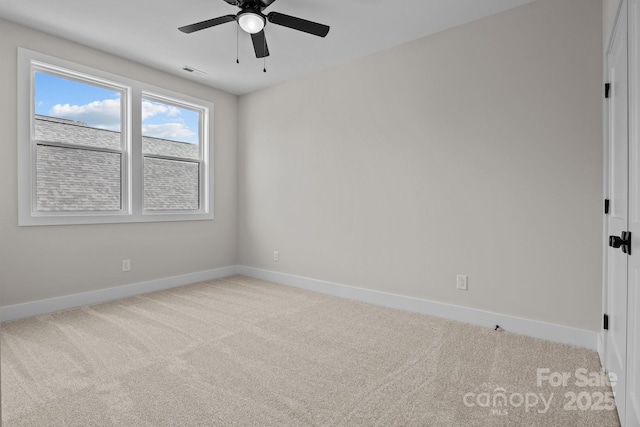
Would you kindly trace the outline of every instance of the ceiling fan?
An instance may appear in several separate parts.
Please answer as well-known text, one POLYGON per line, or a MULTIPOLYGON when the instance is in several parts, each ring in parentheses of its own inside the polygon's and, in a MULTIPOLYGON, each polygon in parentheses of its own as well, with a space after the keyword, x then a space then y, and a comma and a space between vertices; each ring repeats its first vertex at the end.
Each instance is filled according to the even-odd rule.
POLYGON ((284 14, 276 12, 271 12, 266 15, 262 13, 264 9, 271 5, 275 0, 224 0, 227 4, 238 6, 241 10, 235 15, 227 15, 181 27, 178 29, 185 33, 191 33, 232 21, 236 21, 243 30, 251 35, 252 40, 255 52, 257 58, 263 58, 269 56, 264 30, 267 21, 274 24, 283 26, 321 37, 325 37, 328 33, 330 28, 329 26, 284 14))

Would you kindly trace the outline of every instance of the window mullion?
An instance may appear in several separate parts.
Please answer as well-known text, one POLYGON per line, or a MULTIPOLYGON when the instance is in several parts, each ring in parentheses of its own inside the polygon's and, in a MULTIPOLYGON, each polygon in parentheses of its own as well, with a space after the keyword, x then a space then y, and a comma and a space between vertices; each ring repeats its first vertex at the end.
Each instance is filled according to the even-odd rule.
POLYGON ((142 90, 136 87, 131 90, 131 103, 132 107, 129 112, 130 122, 130 139, 129 143, 130 149, 130 158, 131 162, 130 171, 131 181, 130 188, 132 204, 131 208, 134 215, 141 215, 143 211, 143 196, 144 192, 143 175, 142 135, 142 131, 141 127, 142 121, 142 113, 141 109, 142 95, 142 90))
POLYGON ((202 164, 202 160, 196 159, 191 159, 187 158, 170 156, 155 154, 143 154, 144 159, 145 158, 151 158, 163 160, 169 160, 173 161, 191 163, 195 163, 202 164))
POLYGON ((64 148, 69 149, 75 149, 89 151, 103 152, 117 154, 124 154, 123 150, 112 149, 105 147, 89 146, 87 145, 71 144, 55 141, 50 141, 34 140, 34 144, 38 146, 47 146, 64 148))

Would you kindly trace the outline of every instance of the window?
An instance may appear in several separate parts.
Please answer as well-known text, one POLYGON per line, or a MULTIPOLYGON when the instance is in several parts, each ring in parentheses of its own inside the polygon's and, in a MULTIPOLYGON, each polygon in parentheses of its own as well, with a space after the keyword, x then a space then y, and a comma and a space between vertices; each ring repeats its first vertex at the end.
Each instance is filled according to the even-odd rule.
POLYGON ((33 64, 33 77, 34 111, 31 124, 33 131, 32 143, 35 149, 35 199, 34 214, 47 215, 54 213, 106 212, 119 213, 126 211, 126 188, 122 188, 127 177, 123 175, 127 158, 126 141, 121 131, 123 118, 127 116, 122 100, 128 97, 128 88, 59 72, 47 66, 33 64))
POLYGON ((19 49, 18 85, 19 167, 19 225, 43 225, 212 219, 209 123, 213 108, 211 103, 23 49, 19 49))
POLYGON ((198 133, 201 111, 145 92, 142 99, 142 150, 144 158, 144 209, 148 211, 179 210, 198 210, 200 205, 199 189, 200 185, 199 179, 202 166, 202 151, 198 133), (166 120, 180 116, 180 122, 166 120), (158 115, 165 117, 165 121, 156 119, 158 115))

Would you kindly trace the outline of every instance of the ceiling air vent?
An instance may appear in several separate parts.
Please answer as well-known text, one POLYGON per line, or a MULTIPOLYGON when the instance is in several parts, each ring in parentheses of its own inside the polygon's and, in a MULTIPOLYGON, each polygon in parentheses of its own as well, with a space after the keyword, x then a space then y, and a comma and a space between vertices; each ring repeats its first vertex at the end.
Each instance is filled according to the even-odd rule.
POLYGON ((199 74, 206 75, 206 73, 193 67, 185 65, 182 69, 182 70, 190 73, 194 73, 199 74))

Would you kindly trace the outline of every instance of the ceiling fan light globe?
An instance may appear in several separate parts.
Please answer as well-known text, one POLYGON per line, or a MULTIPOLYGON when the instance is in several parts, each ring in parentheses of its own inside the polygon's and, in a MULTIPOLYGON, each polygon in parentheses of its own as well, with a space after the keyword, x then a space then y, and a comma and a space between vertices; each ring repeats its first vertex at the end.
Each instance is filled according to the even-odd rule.
POLYGON ((255 34, 261 32, 265 25, 265 19, 261 15, 251 12, 245 12, 240 15, 238 19, 238 23, 242 29, 246 32, 250 34, 255 34))

